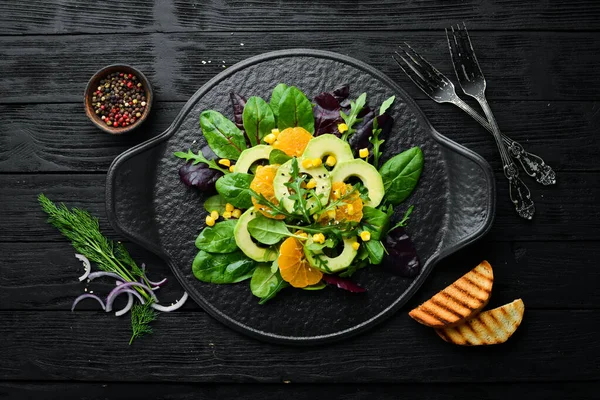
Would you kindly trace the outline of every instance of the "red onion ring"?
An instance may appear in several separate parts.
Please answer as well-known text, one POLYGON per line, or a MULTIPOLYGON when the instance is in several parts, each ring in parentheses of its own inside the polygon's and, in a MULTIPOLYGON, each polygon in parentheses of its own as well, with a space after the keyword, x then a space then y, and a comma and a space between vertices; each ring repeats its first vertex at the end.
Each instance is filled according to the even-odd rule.
POLYGON ((90 274, 87 278, 90 280, 93 280, 97 278, 104 277, 112 277, 119 280, 119 281, 124 282, 123 278, 117 274, 116 273, 100 271, 98 272, 94 272, 90 274))
POLYGON ((162 312, 169 312, 174 311, 182 307, 188 298, 188 293, 184 292, 183 296, 177 301, 172 305, 167 307, 154 303, 153 302, 150 306, 155 309, 162 312))
POLYGON ((115 311, 115 316, 119 317, 120 316, 124 315, 126 313, 132 308, 133 304, 133 298, 134 300, 132 293, 128 292, 128 301, 125 307, 122 309, 116 312, 115 311))
POLYGON ((125 289, 130 288, 134 286, 140 287, 146 291, 151 296, 154 301, 159 301, 156 297, 151 288, 143 284, 136 282, 127 282, 119 285, 111 291, 107 297, 106 302, 106 311, 109 312, 112 310, 112 305, 115 299, 119 294, 123 293, 125 289))
POLYGON ((90 262, 88 258, 81 254, 75 254, 75 257, 83 263, 85 270, 84 274, 78 278, 80 282, 81 281, 84 281, 90 275, 91 271, 91 266, 90 262))
POLYGON ((75 299, 72 306, 71 311, 74 311, 75 308, 78 303, 83 300, 87 298, 91 298, 97 300, 101 305, 103 310, 106 310, 106 307, 102 300, 98 296, 91 294, 87 294, 87 293, 79 296, 75 299))

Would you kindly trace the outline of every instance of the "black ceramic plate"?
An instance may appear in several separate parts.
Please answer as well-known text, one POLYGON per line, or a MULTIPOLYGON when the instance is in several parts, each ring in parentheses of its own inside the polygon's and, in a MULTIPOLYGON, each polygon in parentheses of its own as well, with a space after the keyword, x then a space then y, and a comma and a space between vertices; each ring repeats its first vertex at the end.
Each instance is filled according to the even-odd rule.
MULTIPOLYGON (((169 265, 189 295, 207 312, 230 327, 258 338, 276 342, 311 344, 341 339, 365 330, 393 314, 413 295, 439 260, 483 235, 491 225, 494 209, 494 182, 490 166, 474 153, 440 135, 430 124, 411 98, 391 80, 370 66, 351 58, 328 52, 309 50, 285 50, 253 57, 222 72, 196 92, 166 132, 118 156, 109 169, 107 184, 107 207, 110 223, 119 233, 162 257, 169 265), (232 118, 229 92, 235 91, 246 96, 256 95, 269 99, 272 88, 281 82, 297 86, 310 97, 343 84, 350 84, 352 98, 367 91, 370 104, 379 105, 387 97, 395 95, 397 100, 391 110, 395 121, 393 133, 386 138, 384 160, 412 146, 419 145, 425 154, 425 166, 417 189, 405 204, 416 206, 408 228, 424 265, 421 274, 413 280, 394 276, 377 267, 366 268, 355 275, 357 282, 369 290, 364 294, 352 294, 336 288, 314 291, 286 289, 265 305, 260 305, 250 291, 248 282, 231 285, 218 285, 199 282, 192 274, 191 265, 197 251, 193 242, 204 224, 203 201, 207 195, 180 183, 177 171, 182 162, 171 154, 176 151, 201 148, 205 143, 199 127, 199 114, 206 109, 215 109, 232 118)), ((406 207, 398 207, 396 219, 406 207)))

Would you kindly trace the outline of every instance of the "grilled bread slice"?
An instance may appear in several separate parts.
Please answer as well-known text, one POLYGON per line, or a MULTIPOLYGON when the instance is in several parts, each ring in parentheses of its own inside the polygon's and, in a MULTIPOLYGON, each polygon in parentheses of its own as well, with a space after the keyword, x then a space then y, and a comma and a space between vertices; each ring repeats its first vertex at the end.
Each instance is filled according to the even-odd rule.
POLYGON ((435 329, 439 336, 446 341, 454 344, 466 346, 489 345, 504 343, 508 340, 520 325, 523 317, 525 308, 522 300, 518 299, 513 302, 491 310, 483 312, 477 316, 464 322, 456 327, 451 328, 435 329))
POLYGON ((418 307, 410 311, 409 315, 418 322, 424 325, 435 328, 442 328, 455 326, 472 316, 476 315, 487 303, 491 294, 493 282, 493 271, 491 265, 486 261, 482 261, 478 266, 435 295, 429 300, 418 307))

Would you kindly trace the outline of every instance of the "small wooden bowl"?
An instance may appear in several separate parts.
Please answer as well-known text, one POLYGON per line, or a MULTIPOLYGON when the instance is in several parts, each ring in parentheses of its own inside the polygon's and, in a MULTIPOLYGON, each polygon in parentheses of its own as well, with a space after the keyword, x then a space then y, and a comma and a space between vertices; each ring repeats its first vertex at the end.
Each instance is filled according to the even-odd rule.
POLYGON ((84 97, 84 102, 86 114, 93 123, 102 130, 111 134, 119 135, 131 131, 141 125, 147 118, 150 112, 153 99, 153 93, 151 85, 145 75, 137 69, 128 65, 113 64, 103 68, 96 72, 89 81, 86 87, 84 97), (114 72, 121 72, 136 75, 142 84, 145 92, 146 102, 146 108, 141 116, 131 125, 124 127, 116 127, 108 126, 95 112, 93 108, 92 101, 93 93, 97 88, 101 79, 114 72))

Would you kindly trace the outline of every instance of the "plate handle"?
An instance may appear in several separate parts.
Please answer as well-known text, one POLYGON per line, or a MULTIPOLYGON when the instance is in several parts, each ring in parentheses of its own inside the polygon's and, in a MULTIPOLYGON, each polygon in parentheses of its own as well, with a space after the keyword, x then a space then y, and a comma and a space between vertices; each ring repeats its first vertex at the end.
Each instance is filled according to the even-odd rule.
MULTIPOLYGON (((449 219, 441 248, 442 253, 450 253, 469 244, 486 233, 492 225, 495 208, 495 180, 492 169, 486 161, 475 153, 465 148, 460 149, 454 148, 442 147, 448 170, 449 200, 449 219)), ((452 142, 452 147, 457 146, 452 142)))

